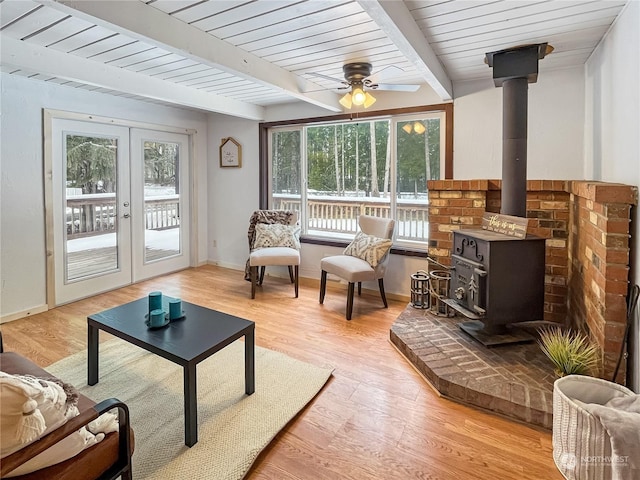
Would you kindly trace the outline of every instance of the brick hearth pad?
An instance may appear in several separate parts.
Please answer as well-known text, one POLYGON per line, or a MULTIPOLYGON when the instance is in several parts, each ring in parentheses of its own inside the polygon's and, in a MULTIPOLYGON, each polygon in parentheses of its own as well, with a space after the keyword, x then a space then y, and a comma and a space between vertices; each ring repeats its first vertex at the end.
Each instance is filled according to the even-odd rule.
POLYGON ((450 318, 433 315, 429 310, 416 309, 409 305, 392 326, 390 332, 390 340, 406 358, 442 396, 466 404, 499 413, 517 420, 547 428, 552 428, 552 399, 553 383, 556 378, 551 364, 536 343, 500 346, 487 349, 461 330, 458 325, 463 319, 456 317, 450 318))

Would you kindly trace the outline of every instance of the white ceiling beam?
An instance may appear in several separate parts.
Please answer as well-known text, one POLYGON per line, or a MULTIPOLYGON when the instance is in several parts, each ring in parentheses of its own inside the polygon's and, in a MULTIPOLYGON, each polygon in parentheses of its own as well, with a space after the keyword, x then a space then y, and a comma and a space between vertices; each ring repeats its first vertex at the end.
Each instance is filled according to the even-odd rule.
POLYGON ((264 107, 247 103, 175 84, 120 68, 93 61, 8 37, 0 34, 0 53, 2 60, 2 65, 77 82, 157 100, 173 104, 255 120, 263 120, 265 115, 264 107))
POLYGON ((415 65, 417 69, 434 91, 440 96, 443 101, 453 100, 453 89, 452 82, 447 73, 408 9, 403 1, 391 0, 357 0, 363 9, 390 39, 407 59, 415 65))
POLYGON ((151 43, 172 52, 270 88, 280 90, 295 98, 318 106, 334 112, 340 112, 339 95, 329 91, 307 92, 319 86, 307 81, 288 71, 211 35, 140 1, 122 0, 115 1, 69 0, 35 0, 40 3, 147 43, 151 43))

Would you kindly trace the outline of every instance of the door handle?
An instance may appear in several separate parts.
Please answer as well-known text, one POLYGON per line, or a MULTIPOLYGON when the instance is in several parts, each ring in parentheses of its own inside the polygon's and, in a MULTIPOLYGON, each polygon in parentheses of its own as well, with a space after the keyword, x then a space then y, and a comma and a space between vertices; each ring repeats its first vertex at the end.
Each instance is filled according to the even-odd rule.
POLYGON ((123 218, 130 218, 130 214, 129 213, 125 213, 123 216, 123 218))

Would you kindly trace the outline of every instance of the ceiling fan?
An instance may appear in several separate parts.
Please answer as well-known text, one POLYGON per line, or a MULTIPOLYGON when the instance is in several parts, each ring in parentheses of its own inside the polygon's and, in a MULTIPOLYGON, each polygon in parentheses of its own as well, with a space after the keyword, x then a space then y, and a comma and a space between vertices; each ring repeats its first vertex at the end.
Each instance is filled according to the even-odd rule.
POLYGON ((372 64, 365 62, 356 62, 343 65, 344 76, 345 80, 341 80, 318 73, 309 73, 311 75, 327 79, 341 84, 336 90, 350 90, 340 100, 340 104, 349 109, 354 105, 358 106, 362 105, 366 108, 372 105, 377 100, 368 92, 371 90, 379 90, 409 92, 416 92, 420 87, 420 85, 414 84, 402 84, 380 83, 378 80, 385 70, 388 74, 389 69, 403 70, 395 66, 388 66, 372 75, 372 64))

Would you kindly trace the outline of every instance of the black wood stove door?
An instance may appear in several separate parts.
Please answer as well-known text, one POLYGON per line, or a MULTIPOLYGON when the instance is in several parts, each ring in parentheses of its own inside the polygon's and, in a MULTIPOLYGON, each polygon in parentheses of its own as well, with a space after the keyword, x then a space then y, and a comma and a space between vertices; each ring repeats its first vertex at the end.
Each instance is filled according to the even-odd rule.
POLYGON ((452 255, 452 263, 453 271, 450 290, 452 298, 459 304, 471 311, 479 315, 484 315, 486 312, 486 277, 487 273, 482 264, 462 257, 458 255, 452 255))

